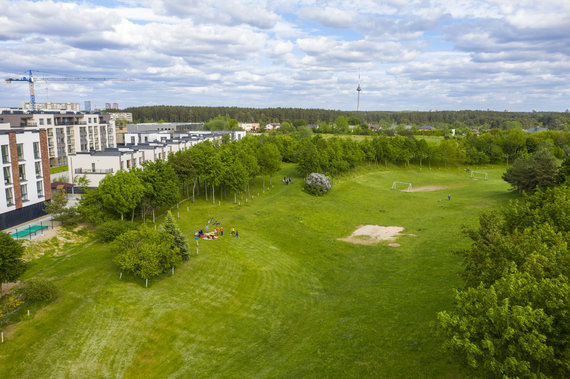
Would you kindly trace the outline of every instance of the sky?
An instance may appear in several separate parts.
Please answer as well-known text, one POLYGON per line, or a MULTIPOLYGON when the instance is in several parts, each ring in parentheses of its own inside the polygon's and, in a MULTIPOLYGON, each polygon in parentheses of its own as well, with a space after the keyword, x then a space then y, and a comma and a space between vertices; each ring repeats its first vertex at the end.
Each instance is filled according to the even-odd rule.
MULTIPOLYGON (((93 106, 103 107, 105 103, 118 103, 120 107, 162 105, 317 108, 347 110, 357 110, 357 88, 360 74, 360 110, 375 111, 406 110, 457 110, 564 111, 570 107, 570 0, 384 0, 329 1, 307 0, 196 0, 38 1, 0 0, 0 76, 21 78, 30 69, 39 80, 35 82, 36 102, 91 102, 93 106), (93 78, 110 80, 74 80, 56 81, 49 78, 93 78)), ((29 98, 27 82, 2 82, 0 86, 0 107, 16 107, 29 98)))

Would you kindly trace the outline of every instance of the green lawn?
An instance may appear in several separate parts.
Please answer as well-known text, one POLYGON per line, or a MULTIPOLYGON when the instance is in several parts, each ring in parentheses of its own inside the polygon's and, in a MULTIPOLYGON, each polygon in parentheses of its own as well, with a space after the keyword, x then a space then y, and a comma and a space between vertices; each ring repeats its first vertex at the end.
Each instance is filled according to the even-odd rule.
MULTIPOLYGON (((301 180, 297 178, 289 187, 274 179, 275 188, 240 206, 226 200, 218 207, 201 200, 194 204, 181 204, 179 224, 189 237, 212 216, 224 223, 225 237, 215 241, 200 241, 200 254, 178 268, 172 278, 168 273, 145 288, 143 280, 123 276, 122 282, 107 246, 97 243, 83 246, 57 257, 45 257, 34 261, 25 278, 39 276, 52 279, 63 292, 58 300, 32 317, 5 330, 5 343, 0 346, 0 378, 91 377, 311 377, 458 377, 458 369, 439 348, 441 342, 434 331, 436 313, 451 306, 452 287, 460 286, 460 260, 450 252, 469 243, 460 232, 462 224, 474 225, 481 209, 509 200, 508 185, 500 179, 502 169, 489 167, 489 181, 471 179, 461 169, 412 169, 362 170, 350 180, 341 180, 327 196, 316 198, 301 192, 301 180), (335 239, 348 236, 360 224, 406 227, 404 232, 418 235, 399 238, 400 247, 352 245, 335 239), (395 180, 413 183, 414 187, 440 184, 448 189, 432 192, 407 193, 389 190, 395 180), (238 229, 241 239, 228 236, 232 226, 238 229)), ((286 166, 282 175, 293 176, 293 166, 286 166)))

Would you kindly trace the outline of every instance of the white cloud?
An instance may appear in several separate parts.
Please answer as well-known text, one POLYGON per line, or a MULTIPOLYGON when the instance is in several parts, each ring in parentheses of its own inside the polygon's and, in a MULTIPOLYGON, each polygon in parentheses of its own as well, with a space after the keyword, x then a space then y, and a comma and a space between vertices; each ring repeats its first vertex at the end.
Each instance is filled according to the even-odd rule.
MULTIPOLYGON (((22 73, 29 69, 76 76, 131 77, 133 82, 73 83, 50 86, 50 99, 63 101, 88 99, 101 102, 116 101, 125 105, 153 104, 176 104, 321 107, 353 110, 358 68, 362 73, 362 109, 505 108, 506 101, 514 104, 511 109, 527 110, 532 108, 567 109, 566 84, 570 71, 570 2, 557 0, 365 0, 354 2, 335 0, 286 0, 275 2, 264 0, 122 0, 115 8, 78 1, 73 2, 0 0, 0 73, 11 75, 22 73)), ((26 86, 2 84, 0 88, 0 106, 15 106, 26 98, 26 86)))
POLYGON ((357 12, 344 9, 326 7, 322 8, 314 7, 307 7, 299 10, 299 16, 303 17, 318 23, 324 26, 335 28, 348 28, 352 27, 357 17, 357 12))

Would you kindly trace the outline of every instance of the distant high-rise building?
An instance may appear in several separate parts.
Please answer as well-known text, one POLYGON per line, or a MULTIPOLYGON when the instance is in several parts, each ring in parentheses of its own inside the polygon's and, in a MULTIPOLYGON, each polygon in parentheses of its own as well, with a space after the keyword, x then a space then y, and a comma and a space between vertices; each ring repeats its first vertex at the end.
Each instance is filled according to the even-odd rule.
POLYGON ((111 103, 105 103, 105 109, 107 110, 111 109, 111 103))
POLYGON ((112 109, 117 110, 119 109, 119 107, 118 103, 113 103, 112 108, 112 109))
POLYGON ((84 110, 88 112, 92 111, 91 110, 91 101, 84 101, 84 110))

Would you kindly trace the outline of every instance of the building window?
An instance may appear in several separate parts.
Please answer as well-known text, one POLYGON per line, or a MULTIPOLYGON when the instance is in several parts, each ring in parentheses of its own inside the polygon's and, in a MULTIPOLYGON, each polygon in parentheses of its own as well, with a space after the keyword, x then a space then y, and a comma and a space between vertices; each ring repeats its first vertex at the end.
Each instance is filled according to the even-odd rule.
POLYGON ((38 197, 42 197, 44 196, 43 191, 43 182, 41 181, 39 181, 35 184, 37 184, 37 191, 38 197))
POLYGON ((22 143, 18 144, 17 145, 17 150, 18 160, 23 161, 24 159, 24 144, 22 143))
POLYGON ((26 180, 25 165, 26 164, 19 164, 19 173, 20 181, 24 181, 26 180))
POLYGON ((41 162, 35 162, 36 179, 42 177, 42 173, 41 162))
POLYGON ((4 163, 8 163, 10 162, 9 155, 9 146, 7 145, 3 145, 1 146, 2 162, 4 163))
POLYGON ((95 172, 96 171, 96 167, 95 163, 92 163, 92 172, 95 172))
POLYGON ((28 201, 28 197, 27 186, 28 185, 25 184, 21 185, 21 191, 22 201, 28 201))
POLYGON ((135 137, 133 136, 131 136, 131 144, 135 144, 135 137))
POLYGON ((33 143, 34 157, 36 159, 41 159, 40 151, 40 147, 39 142, 35 142, 33 143))
POLYGON ((14 205, 13 193, 12 188, 6 188, 5 193, 6 193, 6 197, 7 205, 9 206, 14 205))
POLYGON ((52 124, 52 120, 48 118, 47 121, 47 125, 51 125, 52 124))
POLYGON ((39 121, 39 125, 44 125, 44 119, 40 118, 39 121))
POLYGON ((9 166, 7 166, 3 168, 4 179, 4 183, 6 184, 10 184, 12 182, 11 177, 11 171, 9 166))

